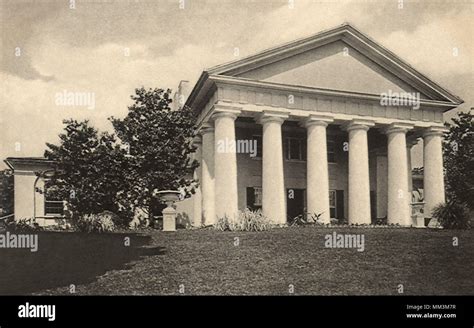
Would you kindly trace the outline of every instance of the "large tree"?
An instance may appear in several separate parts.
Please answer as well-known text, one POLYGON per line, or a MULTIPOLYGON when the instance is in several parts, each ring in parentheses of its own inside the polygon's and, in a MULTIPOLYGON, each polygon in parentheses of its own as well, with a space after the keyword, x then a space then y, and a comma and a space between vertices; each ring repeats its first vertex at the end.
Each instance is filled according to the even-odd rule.
POLYGON ((125 159, 126 152, 122 149, 114 136, 108 133, 100 133, 94 128, 90 126, 88 121, 77 121, 72 119, 63 121, 65 125, 64 132, 59 135, 60 145, 46 144, 49 149, 45 151, 45 158, 54 161, 55 175, 46 183, 48 196, 58 199, 67 200, 69 209, 77 216, 98 213, 107 210, 127 216, 127 203, 121 200, 125 188, 124 179, 127 163, 125 159))
POLYGON ((461 202, 465 204, 472 210, 474 209, 474 125, 472 112, 459 112, 457 116, 452 119, 452 124, 446 123, 447 127, 449 127, 449 131, 446 135, 445 140, 443 145, 446 188, 448 200, 461 202))
POLYGON ((14 180, 13 175, 11 170, 6 169, 4 170, 0 170, 0 216, 8 215, 13 213, 14 207, 14 180))
POLYGON ((195 135, 195 116, 192 110, 186 107, 176 110, 171 109, 171 90, 156 89, 147 89, 143 88, 135 89, 135 94, 131 97, 134 102, 128 109, 128 114, 124 119, 110 118, 118 137, 128 148, 129 154, 127 158, 129 170, 126 175, 128 199, 133 199, 135 206, 148 210, 153 206, 156 200, 153 196, 155 191, 167 189, 179 189, 184 191, 187 197, 193 192, 196 182, 192 178, 192 173, 198 164, 190 155, 194 152, 193 139, 195 135))

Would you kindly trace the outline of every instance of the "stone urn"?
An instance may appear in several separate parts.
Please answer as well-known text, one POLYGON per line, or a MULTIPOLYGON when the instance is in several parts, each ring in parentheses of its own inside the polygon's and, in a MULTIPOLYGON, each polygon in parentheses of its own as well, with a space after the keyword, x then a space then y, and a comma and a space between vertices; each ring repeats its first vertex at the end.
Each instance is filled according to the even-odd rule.
POLYGON ((166 203, 167 207, 162 211, 163 217, 163 231, 176 231, 176 217, 177 213, 173 205, 176 201, 180 200, 180 196, 181 192, 176 190, 165 190, 161 191, 158 191, 155 195, 162 201, 166 203))

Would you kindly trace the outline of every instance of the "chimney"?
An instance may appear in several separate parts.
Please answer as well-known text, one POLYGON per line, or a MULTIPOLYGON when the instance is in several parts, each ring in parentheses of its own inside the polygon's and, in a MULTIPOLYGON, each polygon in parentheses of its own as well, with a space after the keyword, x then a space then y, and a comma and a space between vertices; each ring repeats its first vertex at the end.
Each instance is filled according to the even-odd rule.
POLYGON ((176 92, 175 92, 173 100, 174 104, 173 108, 176 110, 181 109, 184 105, 190 93, 190 86, 189 81, 185 80, 181 80, 179 84, 176 92))

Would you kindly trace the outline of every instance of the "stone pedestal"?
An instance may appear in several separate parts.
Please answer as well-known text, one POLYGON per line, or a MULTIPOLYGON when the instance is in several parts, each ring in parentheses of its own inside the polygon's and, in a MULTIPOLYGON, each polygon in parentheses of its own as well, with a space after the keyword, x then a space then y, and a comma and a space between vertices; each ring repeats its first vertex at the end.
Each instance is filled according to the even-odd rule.
POLYGON ((417 203, 413 203, 411 204, 412 212, 411 211, 412 215, 411 214, 412 220, 412 226, 418 228, 425 228, 425 220, 423 212, 424 202, 419 202, 417 203))
POLYGON ((173 207, 169 206, 162 211, 163 217, 163 231, 176 231, 176 215, 177 215, 176 211, 173 207))

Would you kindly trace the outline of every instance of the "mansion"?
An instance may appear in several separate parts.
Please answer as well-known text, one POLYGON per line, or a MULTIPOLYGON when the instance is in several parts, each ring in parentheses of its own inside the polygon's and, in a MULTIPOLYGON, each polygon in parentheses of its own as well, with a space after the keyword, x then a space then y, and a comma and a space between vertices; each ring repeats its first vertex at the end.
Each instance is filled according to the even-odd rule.
POLYGON ((293 217, 306 214, 328 224, 331 219, 346 220, 351 224, 368 224, 379 218, 386 218, 389 224, 412 226, 412 181, 411 148, 420 141, 423 145, 424 181, 424 216, 430 218, 433 207, 445 201, 442 154, 443 113, 460 105, 462 100, 421 73, 348 23, 312 36, 272 48, 240 60, 216 66, 204 71, 187 98, 185 105, 190 107, 198 113, 199 136, 196 157, 201 164, 194 174, 200 182, 200 188, 192 198, 183 202, 196 226, 211 225, 220 217, 235 217, 239 210, 262 208, 263 214, 276 224, 284 224, 293 217), (237 146, 240 141, 254 141, 258 148, 252 154, 235 151, 220 151, 217 145, 234 139, 237 146))

